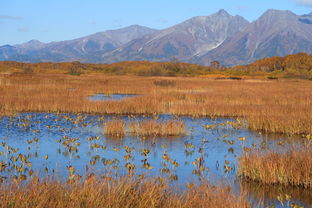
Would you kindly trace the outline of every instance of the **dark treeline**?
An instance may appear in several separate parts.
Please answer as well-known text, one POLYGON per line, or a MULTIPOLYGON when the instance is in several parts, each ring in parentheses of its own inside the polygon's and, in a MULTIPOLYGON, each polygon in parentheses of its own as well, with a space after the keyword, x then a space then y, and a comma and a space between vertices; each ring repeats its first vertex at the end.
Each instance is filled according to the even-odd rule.
POLYGON ((297 54, 282 57, 274 57, 258 60, 248 65, 229 67, 225 67, 217 61, 212 61, 210 66, 203 66, 195 64, 182 63, 177 61, 171 62, 159 62, 137 61, 132 61, 109 64, 94 64, 75 62, 53 63, 25 63, 10 61, 6 61, 0 62, 0 72, 32 73, 36 72, 59 73, 66 73, 74 75, 79 75, 84 73, 95 72, 116 75, 128 75, 151 76, 191 76, 215 74, 234 76, 261 76, 276 77, 293 78, 312 79, 312 56, 304 53, 297 54))

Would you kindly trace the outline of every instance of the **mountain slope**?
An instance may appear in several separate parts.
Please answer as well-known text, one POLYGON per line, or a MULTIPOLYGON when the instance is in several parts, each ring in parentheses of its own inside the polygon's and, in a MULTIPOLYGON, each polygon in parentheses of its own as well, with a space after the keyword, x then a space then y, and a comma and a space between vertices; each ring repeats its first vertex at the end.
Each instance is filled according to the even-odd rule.
POLYGON ((35 40, 30 41, 26 43, 8 47, 9 46, 4 46, 0 47, 0 60, 11 60, 32 62, 55 61, 59 62, 60 61, 88 60, 88 56, 92 58, 95 54, 99 53, 101 54, 113 50, 118 47, 132 40, 157 31, 157 30, 137 25, 133 25, 128 27, 116 30, 110 30, 103 32, 98 33, 88 36, 72 40, 56 42, 45 44, 35 40))
POLYGON ((201 64, 209 64, 210 61, 215 60, 220 60, 223 64, 228 65, 245 64, 261 58, 275 56, 283 56, 300 52, 312 53, 312 17, 308 15, 299 16, 289 11, 269 10, 262 15, 259 19, 253 22, 241 32, 232 37, 227 40, 217 48, 209 52, 200 58, 201 64))
POLYGON ((192 18, 180 24, 174 26, 143 37, 143 38, 135 40, 109 53, 103 54, 102 58, 102 62, 112 62, 128 60, 141 60, 164 61, 169 61, 174 57, 182 61, 188 61, 193 57, 200 56, 217 47, 225 40, 244 28, 250 23, 240 16, 231 16, 225 10, 220 10, 219 12, 209 16, 201 16, 192 18))

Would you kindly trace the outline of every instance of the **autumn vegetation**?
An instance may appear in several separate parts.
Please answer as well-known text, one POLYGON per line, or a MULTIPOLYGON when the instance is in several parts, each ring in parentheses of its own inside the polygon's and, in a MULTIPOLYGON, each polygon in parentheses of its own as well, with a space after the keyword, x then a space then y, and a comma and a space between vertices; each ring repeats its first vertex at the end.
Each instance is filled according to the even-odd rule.
POLYGON ((268 77, 273 79, 278 77, 289 78, 312 79, 312 56, 304 53, 300 53, 298 54, 290 55, 283 57, 274 57, 261 59, 250 64, 246 66, 236 66, 228 70, 234 73, 237 72, 241 72, 247 74, 255 74, 263 72, 268 73, 268 77))
POLYGON ((121 138, 125 136, 125 122, 121 120, 113 120, 106 122, 104 126, 104 133, 109 136, 112 137, 121 138))
POLYGON ((173 136, 182 136, 186 134, 186 128, 184 123, 179 121, 172 120, 161 122, 163 121, 149 120, 143 120, 145 121, 132 122, 130 125, 130 132, 135 135, 143 137, 148 137, 152 136, 156 137, 173 136))
POLYGON ((286 186, 297 186, 305 188, 310 189, 312 188, 312 159, 312 150, 308 147, 304 148, 292 149, 286 152, 282 153, 272 151, 268 152, 253 152, 247 153, 240 158, 239 165, 239 175, 245 179, 266 184, 273 185, 279 184, 286 186))
POLYGON ((185 115, 195 117, 240 117, 246 121, 250 129, 268 133, 299 134, 312 134, 312 82, 303 80, 274 80, 254 79, 232 80, 214 80, 214 78, 198 77, 189 78, 183 77, 168 78, 156 77, 124 76, 113 76, 93 74, 87 74, 79 76, 75 76, 60 74, 40 74, 36 73, 31 75, 21 74, 7 75, 9 74, 0 75, 0 113, 9 115, 20 112, 57 112, 103 114, 123 114, 127 115, 138 114, 152 115, 163 114, 185 115), (116 101, 92 101, 87 97, 96 93, 115 94, 138 94, 138 96, 116 101))
POLYGON ((138 208, 155 207, 162 207, 167 208, 177 207, 181 208, 196 207, 206 207, 243 208, 251 207, 251 202, 247 201, 244 193, 238 195, 233 192, 230 187, 224 185, 216 186, 210 185, 206 182, 199 186, 190 184, 186 190, 180 195, 175 188, 171 187, 165 182, 160 182, 156 179, 146 180, 133 179, 127 177, 117 180, 110 180, 108 177, 100 179, 93 176, 79 182, 71 183, 65 183, 54 181, 38 181, 38 177, 23 185, 13 182, 10 184, 2 184, 0 187, 0 207, 22 208, 31 207, 83 207, 87 208, 106 207, 134 207, 138 208))
POLYGON ((150 76, 196 76, 219 75, 227 77, 242 77, 246 76, 257 77, 265 77, 269 79, 286 78, 312 79, 312 56, 304 53, 297 54, 282 57, 274 57, 261 59, 250 64, 241 66, 226 67, 217 61, 212 61, 209 66, 203 66, 195 64, 182 63, 177 61, 171 62, 163 62, 131 61, 109 64, 95 64, 75 62, 59 63, 22 63, 11 61, 4 61, 0 62, 0 73, 13 73, 11 72, 30 74, 38 72, 43 73, 62 73, 74 75, 78 75, 92 73, 102 73, 108 75, 127 75, 150 76))
POLYGON ((114 119, 105 123, 104 128, 104 134, 105 134, 111 137, 122 138, 128 133, 132 135, 143 137, 159 137, 178 136, 182 136, 186 134, 186 128, 184 123, 176 120, 160 121, 154 119, 152 120, 133 121, 126 127, 126 122, 122 120, 118 120, 114 119))

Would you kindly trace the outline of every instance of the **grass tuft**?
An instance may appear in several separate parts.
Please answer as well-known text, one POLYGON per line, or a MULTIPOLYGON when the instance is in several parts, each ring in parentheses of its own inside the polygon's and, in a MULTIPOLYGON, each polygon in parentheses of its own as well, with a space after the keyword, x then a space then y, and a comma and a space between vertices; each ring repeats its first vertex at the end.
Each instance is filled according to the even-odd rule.
POLYGON ((286 152, 285 153, 269 152, 262 153, 258 152, 250 152, 245 154, 240 158, 239 163, 239 175, 245 179, 263 183, 271 185, 276 184, 296 186, 304 187, 308 189, 312 188, 312 149, 308 148, 302 149, 293 149, 286 152))
POLYGON ((164 122, 160 122, 155 120, 143 120, 145 121, 134 122, 130 124, 130 130, 134 135, 146 137, 144 136, 156 136, 160 137, 165 136, 182 136, 186 134, 186 128, 184 123, 179 121, 173 120, 168 121, 164 122))
POLYGON ((104 126, 104 133, 109 136, 111 137, 122 138, 125 136, 125 122, 121 120, 113 120, 106 122, 104 126))

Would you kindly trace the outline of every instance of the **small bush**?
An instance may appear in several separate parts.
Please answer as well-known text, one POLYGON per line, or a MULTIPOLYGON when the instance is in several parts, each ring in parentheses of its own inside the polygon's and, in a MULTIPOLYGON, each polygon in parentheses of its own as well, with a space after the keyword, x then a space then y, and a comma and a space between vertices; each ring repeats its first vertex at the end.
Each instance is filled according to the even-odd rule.
POLYGON ((25 74, 31 74, 35 71, 34 70, 31 66, 28 66, 24 68, 23 71, 25 74))
POLYGON ((240 77, 234 77, 232 76, 227 79, 236 80, 242 80, 242 78, 240 77))
POLYGON ((172 80, 156 80, 153 82, 155 86, 166 87, 172 87, 176 85, 176 82, 172 80))
POLYGON ((279 78, 275 76, 268 76, 267 79, 273 80, 277 80, 279 78))

